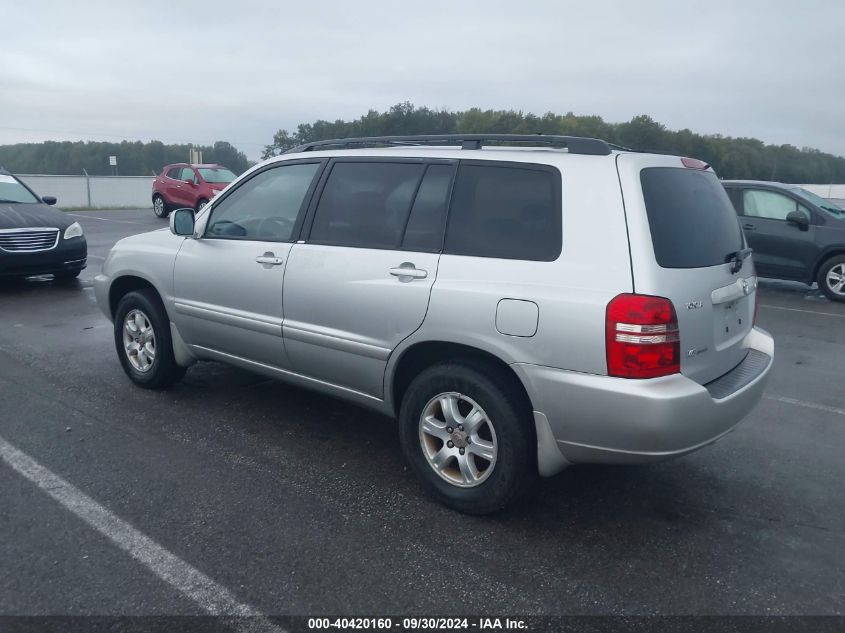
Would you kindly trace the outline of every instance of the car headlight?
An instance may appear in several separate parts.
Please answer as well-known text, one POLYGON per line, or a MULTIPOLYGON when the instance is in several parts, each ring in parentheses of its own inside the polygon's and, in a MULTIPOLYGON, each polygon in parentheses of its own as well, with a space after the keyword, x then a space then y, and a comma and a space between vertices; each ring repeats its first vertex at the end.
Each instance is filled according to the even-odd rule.
POLYGON ((83 230, 81 226, 78 222, 74 222, 74 223, 67 227, 64 233, 64 239, 66 240, 74 238, 83 236, 83 230))

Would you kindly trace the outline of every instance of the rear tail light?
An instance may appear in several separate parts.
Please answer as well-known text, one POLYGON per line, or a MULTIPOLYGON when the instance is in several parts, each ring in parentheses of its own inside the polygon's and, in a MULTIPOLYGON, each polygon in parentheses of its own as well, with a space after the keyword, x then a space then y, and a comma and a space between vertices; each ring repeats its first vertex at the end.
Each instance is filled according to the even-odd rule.
POLYGON ((667 298, 633 294, 620 294, 608 304, 606 314, 606 344, 608 375, 626 378, 652 378, 680 372, 680 346, 677 316, 672 303, 667 298))

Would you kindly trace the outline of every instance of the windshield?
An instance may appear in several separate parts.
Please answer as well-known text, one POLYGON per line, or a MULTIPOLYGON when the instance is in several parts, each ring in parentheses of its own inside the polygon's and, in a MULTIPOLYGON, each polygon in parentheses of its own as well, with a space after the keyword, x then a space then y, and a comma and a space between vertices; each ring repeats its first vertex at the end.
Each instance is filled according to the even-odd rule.
POLYGON ((38 203, 39 201, 31 192, 11 175, 0 174, 0 203, 38 203))
POLYGON ((802 188, 796 188, 795 190, 799 195, 837 218, 845 218, 845 209, 842 209, 831 201, 823 198, 812 192, 802 188))
POLYGON ((230 183, 236 178, 235 174, 226 168, 199 168, 198 171, 205 182, 210 183, 230 183))

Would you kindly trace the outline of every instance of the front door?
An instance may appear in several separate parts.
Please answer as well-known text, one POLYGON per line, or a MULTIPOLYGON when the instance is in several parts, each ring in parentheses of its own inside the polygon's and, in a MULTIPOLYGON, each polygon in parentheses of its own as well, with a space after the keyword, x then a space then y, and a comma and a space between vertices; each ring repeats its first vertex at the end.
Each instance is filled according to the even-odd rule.
POLYGON ((174 272, 176 324, 185 342, 201 355, 208 350, 276 367, 288 367, 282 341, 283 295, 283 280, 292 242, 321 164, 316 162, 283 163, 260 171, 234 188, 223 198, 216 200, 201 225, 199 239, 186 239, 177 257, 174 272))
POLYGON ((811 275, 810 271, 817 254, 817 248, 814 242, 815 230, 811 211, 792 197, 782 193, 770 190, 749 188, 742 191, 742 202, 743 216, 741 220, 749 246, 753 249, 755 262, 759 275, 798 280, 805 280, 811 275), (796 211, 805 215, 810 223, 808 230, 802 230, 799 226, 786 221, 787 214, 796 211))
POLYGON ((422 325, 436 273, 443 239, 447 200, 455 166, 450 162, 382 161, 370 159, 366 161, 333 160, 318 204, 313 205, 311 231, 305 243, 296 243, 290 253, 284 285, 284 344, 295 372, 381 398, 386 362, 393 349, 422 325))

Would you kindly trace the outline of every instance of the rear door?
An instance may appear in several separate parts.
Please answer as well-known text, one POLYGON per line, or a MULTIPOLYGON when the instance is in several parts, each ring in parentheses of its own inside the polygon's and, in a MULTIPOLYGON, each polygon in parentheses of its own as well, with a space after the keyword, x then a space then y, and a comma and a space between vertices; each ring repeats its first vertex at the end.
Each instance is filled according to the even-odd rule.
POLYGON ((745 247, 745 240, 735 211, 721 183, 711 170, 685 167, 680 158, 638 154, 620 154, 617 159, 628 224, 635 293, 665 297, 671 300, 677 313, 680 331, 681 373, 703 385, 728 372, 741 362, 747 354, 743 341, 752 327, 757 283, 752 258, 746 259, 740 269, 734 272, 730 256, 745 247))
POLYGON ((815 229, 812 212, 804 205, 788 194, 763 188, 748 187, 741 190, 742 225, 748 242, 754 251, 755 263, 760 274, 790 279, 805 280, 812 276, 811 270, 818 254, 818 248, 815 244, 815 229), (806 231, 786 220, 788 214, 796 211, 805 216, 810 224, 806 231))
POLYGON ((336 159, 329 165, 318 204, 312 205, 310 233, 303 243, 294 244, 289 257, 284 286, 284 344, 293 368, 298 373, 381 398, 386 362, 393 349, 423 323, 437 270, 443 238, 447 201, 455 165, 449 161, 336 159))
POLYGON ((163 180, 164 189, 162 193, 168 204, 178 206, 183 206, 181 201, 183 197, 181 190, 183 184, 181 181, 182 166, 172 167, 167 171, 163 180))

